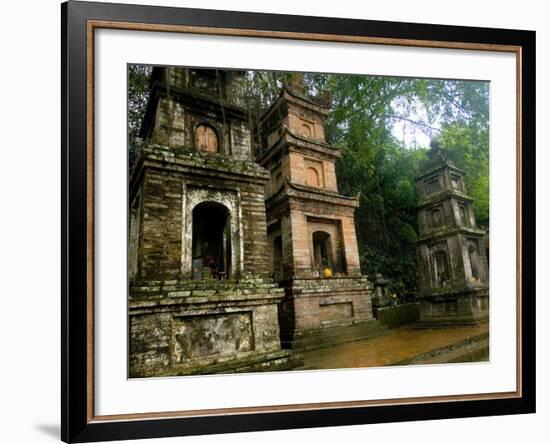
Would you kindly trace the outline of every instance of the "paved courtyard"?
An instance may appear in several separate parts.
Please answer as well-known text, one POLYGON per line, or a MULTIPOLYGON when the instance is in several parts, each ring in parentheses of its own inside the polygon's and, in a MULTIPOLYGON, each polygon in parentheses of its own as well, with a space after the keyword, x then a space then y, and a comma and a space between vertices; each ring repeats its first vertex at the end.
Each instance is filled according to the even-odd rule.
POLYGON ((488 323, 480 326, 473 326, 433 329, 415 329, 408 327, 399 327, 391 330, 389 334, 371 339, 348 343, 311 351, 303 353, 305 363, 301 369, 312 369, 349 368, 383 366, 395 364, 434 350, 450 346, 459 342, 488 333, 488 323))

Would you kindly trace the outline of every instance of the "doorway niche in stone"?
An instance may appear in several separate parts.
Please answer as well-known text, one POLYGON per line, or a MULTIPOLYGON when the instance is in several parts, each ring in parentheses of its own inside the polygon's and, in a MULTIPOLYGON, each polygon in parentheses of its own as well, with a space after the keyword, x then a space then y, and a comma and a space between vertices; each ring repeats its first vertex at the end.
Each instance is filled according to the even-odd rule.
POLYGON ((231 250, 231 216, 228 208, 221 204, 207 201, 199 204, 193 209, 192 234, 192 276, 194 280, 215 279, 223 280, 232 277, 231 250))
POLYGON ((332 245, 331 238, 330 234, 324 231, 317 231, 313 233, 312 238, 314 254, 314 258, 315 268, 321 271, 326 268, 333 269, 334 267, 334 263, 332 251, 332 245))
POLYGON ((182 274, 184 278, 195 280, 239 280, 242 262, 242 225, 240 217, 240 201, 237 190, 187 186, 184 187, 182 237, 182 274))
POLYGON ((449 286, 451 281, 450 268, 448 254, 447 250, 443 248, 435 248, 432 253, 432 270, 433 284, 435 288, 441 287, 445 288, 449 286))

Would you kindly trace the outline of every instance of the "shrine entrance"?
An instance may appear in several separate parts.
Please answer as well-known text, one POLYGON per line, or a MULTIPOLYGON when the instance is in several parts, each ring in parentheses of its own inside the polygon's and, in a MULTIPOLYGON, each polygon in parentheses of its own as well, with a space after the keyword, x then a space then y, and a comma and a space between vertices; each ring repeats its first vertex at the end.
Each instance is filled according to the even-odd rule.
POLYGON ((448 257, 446 250, 438 250, 433 253, 432 270, 435 287, 447 287, 450 283, 450 271, 448 257))
POLYGON ((332 271, 334 267, 333 262, 332 252, 331 237, 327 232, 321 231, 317 231, 313 233, 313 248, 315 268, 321 272, 328 267, 332 271))
POLYGON ((231 216, 229 210, 222 204, 211 202, 204 202, 199 204, 193 209, 192 236, 192 276, 194 280, 215 279, 223 280, 231 277, 232 272, 231 255, 231 216))

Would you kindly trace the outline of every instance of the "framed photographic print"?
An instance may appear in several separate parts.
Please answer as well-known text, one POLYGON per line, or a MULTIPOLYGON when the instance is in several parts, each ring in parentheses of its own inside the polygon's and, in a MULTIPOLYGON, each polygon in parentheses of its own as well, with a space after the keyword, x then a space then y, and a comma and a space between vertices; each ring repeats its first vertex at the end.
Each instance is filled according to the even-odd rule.
POLYGON ((535 73, 535 33, 524 31, 68 1, 62 5, 62 221, 62 440, 80 442, 535 412, 535 73))

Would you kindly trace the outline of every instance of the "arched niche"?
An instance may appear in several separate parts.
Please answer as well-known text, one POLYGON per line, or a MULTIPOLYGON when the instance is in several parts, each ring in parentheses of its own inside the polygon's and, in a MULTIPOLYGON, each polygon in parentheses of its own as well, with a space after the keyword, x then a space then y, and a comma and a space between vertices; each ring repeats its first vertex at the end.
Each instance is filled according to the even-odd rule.
POLYGON ((320 175, 318 171, 315 167, 309 166, 311 167, 307 167, 306 172, 306 185, 313 187, 320 187, 320 175))
POLYGON ((481 278, 481 272, 480 274, 481 268, 480 259, 478 249, 474 245, 470 244, 468 247, 468 254, 470 265, 471 282, 476 283, 480 282, 481 278))
POLYGON ((470 225, 468 211, 465 205, 460 205, 459 208, 460 216, 462 225, 468 226, 470 225))
POLYGON ((306 123, 302 123, 301 126, 300 131, 301 129, 301 135, 306 137, 311 138, 312 136, 312 129, 310 125, 306 123))
POLYGON ((432 281, 434 287, 446 287, 450 284, 451 278, 451 274, 448 253, 445 249, 439 249, 432 252, 431 268, 432 274, 432 281))
POLYGON ((192 212, 192 276, 194 280, 213 279, 226 279, 232 276, 232 250, 231 217, 229 209, 221 203, 206 201, 195 206, 192 212))
POLYGON ((206 123, 202 123, 197 125, 195 129, 195 146, 197 150, 215 153, 219 152, 219 142, 217 133, 213 126, 206 123))
MULTIPOLYGON (((243 230, 241 219, 240 198, 238 192, 230 190, 220 190, 189 186, 183 186, 182 226, 181 271, 184 278, 193 278, 194 269, 193 265, 195 260, 198 261, 194 264, 199 265, 198 259, 204 257, 202 250, 198 252, 196 236, 203 236, 200 232, 200 226, 207 227, 215 233, 215 238, 219 244, 220 234, 227 240, 221 244, 225 251, 221 258, 217 256, 218 263, 225 263, 224 275, 218 274, 218 278, 238 279, 242 272, 243 260, 243 230)), ((199 278, 196 274, 194 278, 199 278)))
POLYGON ((437 228, 441 226, 442 224, 442 213, 440 208, 436 208, 431 211, 431 224, 433 228, 437 228))
POLYGON ((334 269, 334 263, 332 241, 330 234, 324 231, 315 231, 312 235, 313 256, 315 268, 320 271, 324 270, 325 268, 334 269))

